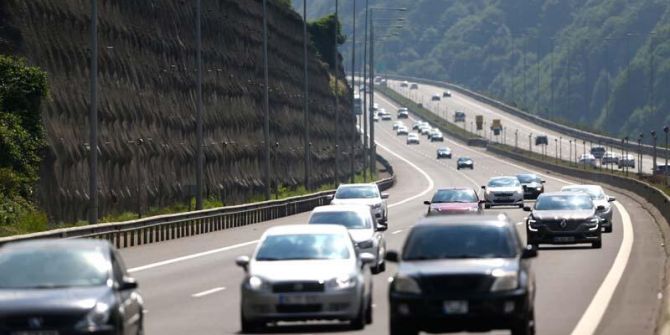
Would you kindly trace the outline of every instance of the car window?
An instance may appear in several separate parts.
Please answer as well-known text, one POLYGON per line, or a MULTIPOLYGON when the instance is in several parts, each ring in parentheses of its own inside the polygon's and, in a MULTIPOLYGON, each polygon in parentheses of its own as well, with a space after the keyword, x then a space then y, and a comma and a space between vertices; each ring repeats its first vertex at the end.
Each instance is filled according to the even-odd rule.
POLYGON ((362 229, 371 228, 367 221, 357 213, 352 211, 340 211, 338 212, 323 212, 313 213, 309 221, 310 224, 335 224, 342 225, 350 229, 362 229))
POLYGON ((601 188, 591 187, 565 187, 561 189, 563 190, 561 191, 571 192, 579 192, 588 194, 593 200, 601 200, 605 198, 605 194, 601 188))
POLYGON ((340 260, 350 258, 350 252, 348 246, 350 246, 351 242, 347 235, 335 234, 292 234, 290 235, 272 235, 265 238, 257 253, 256 258, 257 261, 305 260, 340 260))
POLYGON ((340 199, 345 199, 368 198, 375 198, 379 197, 379 193, 377 187, 371 186, 357 186, 355 187, 342 187, 338 189, 335 195, 335 198, 340 199))
POLYGON ((540 178, 535 175, 518 175, 517 178, 521 183, 526 183, 539 182, 541 181, 540 178))
POLYGON ((470 203, 478 201, 477 196, 473 190, 439 190, 433 197, 431 201, 433 203, 470 203))
POLYGON ((540 196, 536 202, 535 209, 540 210, 587 210, 593 208, 593 203, 591 199, 588 195, 563 195, 559 196, 540 196))
POLYGON ((510 187, 519 186, 520 184, 519 180, 515 178, 500 178, 496 179, 493 179, 489 181, 488 186, 493 187, 510 187))
POLYGON ((484 226, 468 224, 469 225, 429 226, 418 226, 413 229, 405 245, 403 253, 403 260, 461 259, 468 258, 511 258, 516 256, 516 242, 512 233, 503 226, 484 226))
POLYGON ((6 250, 0 254, 0 289, 58 288, 65 287, 101 286, 106 284, 110 273, 109 261, 105 256, 102 248, 90 248, 86 249, 80 248, 19 248, 6 250))

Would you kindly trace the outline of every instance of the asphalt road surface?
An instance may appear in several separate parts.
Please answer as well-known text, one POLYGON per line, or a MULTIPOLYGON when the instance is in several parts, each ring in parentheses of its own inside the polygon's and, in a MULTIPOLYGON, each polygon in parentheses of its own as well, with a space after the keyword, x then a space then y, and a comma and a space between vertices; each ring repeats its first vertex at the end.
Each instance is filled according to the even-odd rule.
MULTIPOLYGON (((646 210, 633 198, 609 189, 617 199, 613 233, 604 235, 603 246, 600 250, 576 247, 542 248, 534 264, 537 277, 536 319, 539 334, 652 334, 660 303, 658 293, 662 285, 665 261, 660 228, 646 210)), ((306 222, 307 213, 230 230, 121 250, 131 272, 138 280, 145 299, 147 311, 145 328, 147 334, 239 334, 239 288, 244 272, 233 263, 238 255, 250 255, 263 231, 271 226, 306 222)), ((423 200, 429 200, 435 189, 445 186, 468 186, 477 188, 493 176, 514 174, 533 170, 491 155, 480 149, 472 149, 446 139, 446 143, 430 144, 423 136, 421 145, 407 146, 404 137, 396 136, 390 120, 376 123, 378 152, 390 161, 397 176, 397 183, 389 192, 389 230, 385 233, 389 250, 400 250, 409 228, 419 220, 426 210, 423 200), (456 171, 455 157, 467 154, 475 160, 475 170, 456 171), (441 146, 450 146, 455 156, 452 160, 435 160, 435 150, 441 146)), ((374 276, 374 323, 358 333, 375 334, 388 334, 388 304, 387 299, 388 279, 395 271, 395 265, 389 264, 385 273, 374 276)), ((285 325, 272 331, 283 333, 348 333, 346 325, 332 324, 285 325)), ((580 182, 568 177, 543 174, 547 191, 556 191, 565 183, 580 182)), ((515 223, 524 221, 525 212, 517 208, 499 208, 490 212, 506 212, 515 223)), ((382 97, 376 97, 381 106, 391 111, 398 108, 382 97)), ((517 224, 518 229, 525 238, 523 224, 517 224)))

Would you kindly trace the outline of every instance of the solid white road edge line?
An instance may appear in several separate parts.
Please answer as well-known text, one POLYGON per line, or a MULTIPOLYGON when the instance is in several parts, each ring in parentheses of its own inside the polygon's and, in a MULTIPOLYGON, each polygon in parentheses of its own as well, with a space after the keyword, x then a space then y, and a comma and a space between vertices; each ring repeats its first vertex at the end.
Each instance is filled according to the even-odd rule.
POLYGON ((605 278, 582 317, 572 332, 571 335, 594 334, 604 315, 627 266, 631 254, 634 241, 634 233, 630 216, 621 203, 615 202, 615 205, 619 211, 622 218, 623 226, 623 235, 621 245, 614 262, 605 278))
MULTIPOLYGON (((135 273, 164 266, 210 255, 235 249, 251 245, 256 243, 259 241, 257 240, 247 242, 207 251, 180 257, 166 260, 141 266, 129 269, 128 273, 135 273)), ((381 144, 377 143, 377 146, 387 151, 391 154, 409 165, 423 175, 429 183, 428 187, 420 193, 395 203, 388 205, 388 207, 395 207, 413 200, 424 195, 432 190, 434 186, 434 182, 426 172, 417 166, 401 156, 391 151, 381 144)))
MULTIPOLYGON (((631 254, 634 240, 634 232, 629 214, 626 210, 624 206, 617 202, 614 202, 622 218, 623 234, 621 243, 613 264, 587 308, 571 334, 572 335, 589 335, 594 333, 601 321, 615 291, 620 281, 631 254)), ((573 183, 557 177, 547 175, 498 158, 490 154, 471 149, 466 146, 454 143, 457 145, 472 152, 478 153, 500 162, 528 171, 567 184, 573 183)))
POLYGON ((226 289, 225 287, 219 287, 197 293, 192 295, 193 298, 198 298, 202 297, 218 292, 222 291, 226 289))

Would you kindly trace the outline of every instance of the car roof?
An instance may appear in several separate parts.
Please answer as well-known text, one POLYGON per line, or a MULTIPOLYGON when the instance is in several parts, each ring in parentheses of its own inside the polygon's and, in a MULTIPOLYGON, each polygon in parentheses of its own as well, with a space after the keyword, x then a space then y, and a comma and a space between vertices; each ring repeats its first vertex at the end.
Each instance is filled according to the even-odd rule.
POLYGON ((520 173, 516 175, 517 177, 520 176, 527 176, 538 177, 538 175, 534 173, 520 173))
POLYGON ((348 230, 343 225, 327 224, 312 225, 308 224, 295 224, 291 225, 287 225, 272 227, 266 230, 264 234, 265 236, 280 235, 307 234, 348 234, 348 230))
POLYGON ((109 249, 111 246, 108 241, 104 240, 90 239, 38 239, 40 240, 35 240, 12 242, 5 244, 0 250, 34 249, 51 249, 56 248, 79 249, 92 249, 103 248, 109 249))
POLYGON ((587 189, 596 189, 600 190, 604 189, 599 185, 587 184, 573 184, 571 185, 567 185, 562 187, 561 190, 572 188, 587 189))
POLYGON ((450 226, 469 225, 492 226, 498 227, 511 225, 511 221, 507 215, 503 213, 497 214, 467 215, 429 216, 421 219, 416 226, 450 226))
POLYGON ((540 197, 559 196, 576 196, 574 195, 581 196, 587 196, 588 198, 588 194, 581 192, 562 191, 558 191, 556 192, 546 192, 540 195, 540 197))
POLYGON ((312 211, 312 213, 322 213, 343 212, 347 211, 351 212, 355 212, 363 214, 370 214, 370 208, 368 205, 360 204, 348 204, 346 205, 331 205, 321 206, 315 207, 312 211))
POLYGON ((515 176, 497 176, 489 178, 489 181, 493 180, 502 179, 515 179, 516 181, 517 177, 515 176))
POLYGON ((338 188, 343 187, 369 187, 378 186, 374 183, 354 183, 350 184, 340 184, 338 187, 338 188))

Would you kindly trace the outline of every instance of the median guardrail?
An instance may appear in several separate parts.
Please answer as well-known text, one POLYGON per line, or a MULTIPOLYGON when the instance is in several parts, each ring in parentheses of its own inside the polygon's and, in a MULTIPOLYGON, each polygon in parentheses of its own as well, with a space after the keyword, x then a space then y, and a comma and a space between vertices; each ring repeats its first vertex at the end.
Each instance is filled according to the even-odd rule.
MULTIPOLYGON (((118 248, 124 248, 170 240, 244 226, 309 211, 315 207, 328 204, 335 190, 330 190, 302 196, 298 196, 279 200, 275 200, 182 213, 157 216, 135 220, 116 223, 109 223, 78 227, 58 229, 37 233, 0 238, 0 246, 7 243, 30 240, 54 238, 90 238, 107 240, 118 248)), ((386 190, 392 187, 395 182, 392 165, 379 155, 378 160, 391 176, 380 180, 376 182, 381 190, 386 190)))

